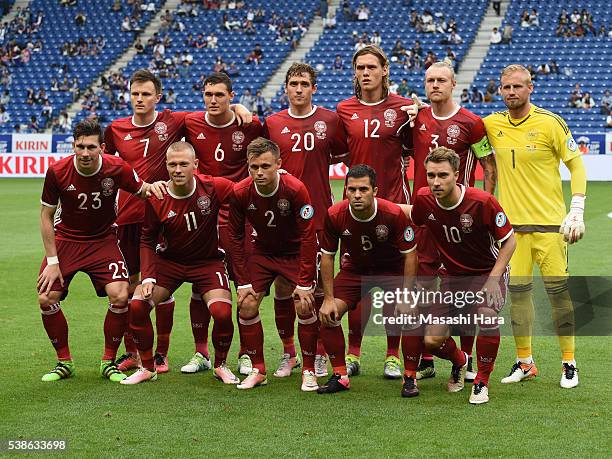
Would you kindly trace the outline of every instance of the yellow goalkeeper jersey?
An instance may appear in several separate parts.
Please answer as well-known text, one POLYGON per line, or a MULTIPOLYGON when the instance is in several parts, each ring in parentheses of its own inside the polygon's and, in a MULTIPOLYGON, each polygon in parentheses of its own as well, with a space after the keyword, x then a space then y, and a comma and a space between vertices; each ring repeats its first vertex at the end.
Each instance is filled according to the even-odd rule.
POLYGON ((507 110, 488 115, 484 120, 488 137, 495 152, 499 179, 499 200, 516 231, 557 231, 566 213, 559 168, 561 160, 566 163, 581 154, 566 123, 562 117, 532 104, 528 115, 521 119, 512 119, 507 110))

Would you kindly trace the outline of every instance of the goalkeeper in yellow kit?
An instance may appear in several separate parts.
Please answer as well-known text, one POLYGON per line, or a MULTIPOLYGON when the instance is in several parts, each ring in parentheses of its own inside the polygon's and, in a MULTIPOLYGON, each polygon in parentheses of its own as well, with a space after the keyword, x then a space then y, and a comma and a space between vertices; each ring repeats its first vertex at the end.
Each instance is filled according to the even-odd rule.
POLYGON ((511 315, 517 353, 517 359, 508 376, 502 379, 502 383, 512 383, 533 378, 539 374, 532 357, 531 339, 534 316, 532 293, 532 278, 533 264, 537 263, 542 274, 546 291, 552 306, 553 321, 557 330, 562 356, 561 387, 570 388, 578 386, 578 376, 574 354, 575 349, 573 305, 568 291, 567 244, 576 242, 583 237, 585 230, 583 219, 586 185, 586 173, 580 152, 565 121, 560 116, 531 104, 530 98, 533 88, 529 72, 524 66, 514 64, 503 69, 500 80, 500 92, 508 110, 492 114, 484 119, 488 137, 495 151, 499 177, 499 200, 514 227, 517 247, 510 263, 511 315), (559 169, 560 161, 564 162, 571 174, 572 200, 569 212, 566 216, 559 169))

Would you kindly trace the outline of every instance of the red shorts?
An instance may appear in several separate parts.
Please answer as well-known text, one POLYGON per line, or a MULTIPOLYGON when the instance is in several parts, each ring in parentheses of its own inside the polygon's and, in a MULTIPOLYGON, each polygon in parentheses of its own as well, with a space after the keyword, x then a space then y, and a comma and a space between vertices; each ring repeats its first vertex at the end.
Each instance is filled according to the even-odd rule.
POLYGON ((193 284, 192 291, 202 295, 213 289, 221 289, 229 291, 229 280, 223 260, 213 259, 206 260, 198 264, 183 264, 157 256, 155 263, 157 273, 156 284, 168 290, 173 293, 185 282, 189 282, 193 284))
POLYGON ((381 273, 374 276, 358 274, 341 269, 336 276, 334 280, 334 297, 345 302, 350 309, 354 309, 368 291, 372 288, 377 287, 386 290, 394 290, 403 286, 403 275, 401 272, 381 273))
POLYGON ((142 227, 142 223, 132 223, 134 224, 120 225, 118 228, 117 234, 119 241, 119 246, 124 256, 130 276, 140 273, 140 242, 142 227))
MULTIPOLYGON (((230 247, 229 228, 227 224, 219 224, 218 229, 220 247, 225 251, 225 261, 230 279, 235 281, 235 277, 233 273, 230 247)), ((253 229, 251 225, 247 223, 245 227, 244 249, 247 260, 253 252, 253 239, 252 235, 253 229)))
POLYGON ((438 251, 436 247, 432 236, 428 228, 424 225, 417 228, 416 235, 418 263, 418 276, 434 277, 440 275, 440 269, 442 265, 441 259, 438 251))
POLYGON ((255 292, 259 293, 263 292, 267 292, 277 276, 281 276, 288 280, 292 285, 297 285, 299 278, 299 272, 300 260, 298 255, 294 256, 275 256, 265 255, 258 253, 253 253, 248 260, 248 267, 252 286, 255 292))
MULTIPOLYGON (((64 286, 62 287, 60 281, 56 280, 50 290, 63 292, 62 300, 68 295, 68 287, 75 274, 80 271, 86 273, 90 278, 98 296, 106 297, 105 286, 113 282, 123 281, 128 282, 128 274, 127 267, 116 238, 113 236, 106 239, 97 241, 75 242, 60 240, 56 240, 57 255, 60 261, 60 268, 64 281, 64 286)), ((41 265, 40 274, 47 265, 46 256, 41 265)))

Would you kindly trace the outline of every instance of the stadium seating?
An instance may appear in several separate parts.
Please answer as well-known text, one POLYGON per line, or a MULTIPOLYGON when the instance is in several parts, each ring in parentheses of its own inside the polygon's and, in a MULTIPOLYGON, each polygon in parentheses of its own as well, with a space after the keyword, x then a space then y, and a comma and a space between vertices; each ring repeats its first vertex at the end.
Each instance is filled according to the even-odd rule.
MULTIPOLYGON (((39 31, 32 36, 33 40, 40 39, 43 43, 43 51, 33 54, 29 63, 21 65, 12 65, 10 69, 13 79, 10 88, 11 102, 8 108, 11 118, 10 126, 5 126, 3 131, 11 133, 14 124, 27 125, 31 115, 40 115, 40 105, 26 105, 26 88, 44 88, 54 110, 52 116, 58 116, 62 110, 72 104, 72 95, 68 92, 50 91, 52 78, 65 76, 58 71, 64 64, 68 64, 68 78, 77 77, 81 89, 89 87, 101 72, 111 65, 134 41, 134 32, 118 32, 124 15, 131 9, 126 0, 122 0, 123 13, 110 13, 110 2, 100 2, 96 0, 79 0, 77 6, 71 7, 60 6, 58 1, 34 0, 29 4, 33 17, 40 9, 44 14, 44 20, 39 31), (76 41, 81 37, 97 37, 101 34, 105 35, 106 45, 97 56, 77 56, 71 57, 63 56, 59 49, 65 41, 76 41), (86 14, 87 20, 83 26, 76 26, 75 15, 82 11, 86 14)), ((152 17, 152 13, 143 12, 140 27, 145 27, 152 17)), ((5 42, 17 37, 8 36, 5 42)), ((157 8, 162 0, 156 0, 157 8)))
MULTIPOLYGON (((601 24, 609 28, 612 23, 612 11, 609 1, 605 0, 550 2, 536 2, 525 0, 512 0, 509 6, 504 21, 512 26, 514 30, 512 44, 493 46, 489 49, 487 56, 477 75, 474 84, 483 90, 490 78, 498 80, 501 69, 508 64, 517 63, 535 66, 555 60, 561 71, 559 76, 539 76, 534 83, 535 87, 532 101, 563 116, 573 131, 595 133, 604 132, 605 116, 600 113, 599 102, 605 89, 612 89, 612 39, 607 36, 595 38, 591 33, 582 38, 567 38, 557 37, 555 33, 562 8, 567 9, 570 14, 575 9, 581 11, 585 7, 593 16, 596 30, 601 24), (589 91, 596 102, 596 106, 589 110, 569 107, 568 102, 575 83, 580 83, 583 91, 589 91), (533 7, 537 8, 540 26, 524 28, 520 26, 520 15, 523 10, 529 10, 533 7)), ((495 102, 487 104, 468 104, 467 107, 482 116, 506 108, 498 97, 495 102)))

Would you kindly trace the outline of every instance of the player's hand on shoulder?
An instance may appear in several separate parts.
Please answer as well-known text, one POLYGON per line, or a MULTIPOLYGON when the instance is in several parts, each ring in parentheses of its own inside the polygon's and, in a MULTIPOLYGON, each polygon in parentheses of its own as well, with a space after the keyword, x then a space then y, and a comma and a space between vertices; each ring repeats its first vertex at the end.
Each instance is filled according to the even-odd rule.
POLYGON ((164 196, 168 194, 168 186, 167 182, 163 181, 156 181, 156 182, 149 184, 145 197, 148 198, 153 195, 162 201, 164 198, 164 196))
POLYGON ((253 121, 253 116, 252 112, 247 109, 244 105, 240 104, 234 104, 233 108, 236 118, 238 125, 241 126, 249 124, 253 121))

